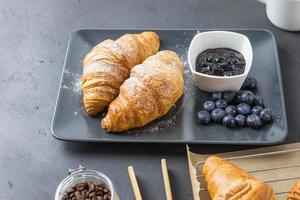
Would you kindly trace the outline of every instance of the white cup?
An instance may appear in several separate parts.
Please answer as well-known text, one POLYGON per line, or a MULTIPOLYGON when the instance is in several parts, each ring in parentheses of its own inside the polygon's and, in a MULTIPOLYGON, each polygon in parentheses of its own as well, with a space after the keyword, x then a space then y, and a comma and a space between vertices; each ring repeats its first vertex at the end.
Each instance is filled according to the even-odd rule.
POLYGON ((266 4, 266 9, 267 15, 270 21, 276 26, 282 29, 289 31, 300 31, 300 0, 257 0, 259 1, 266 4))

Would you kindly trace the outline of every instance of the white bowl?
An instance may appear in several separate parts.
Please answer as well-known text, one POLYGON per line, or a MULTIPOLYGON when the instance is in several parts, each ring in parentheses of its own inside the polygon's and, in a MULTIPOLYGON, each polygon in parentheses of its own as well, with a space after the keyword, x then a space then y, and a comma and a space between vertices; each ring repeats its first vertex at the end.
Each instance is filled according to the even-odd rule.
POLYGON ((240 89, 250 70, 252 64, 253 56, 252 46, 248 38, 244 35, 238 33, 226 31, 210 31, 208 32, 202 32, 195 35, 190 45, 188 53, 188 60, 191 71, 196 82, 198 87, 202 90, 209 92, 220 91, 228 91, 226 90, 236 91, 240 90, 240 89), (200 73, 195 70, 196 59, 199 54, 205 50, 211 48, 230 48, 238 51, 244 56, 246 63, 245 70, 243 74, 232 76, 217 76, 200 73))

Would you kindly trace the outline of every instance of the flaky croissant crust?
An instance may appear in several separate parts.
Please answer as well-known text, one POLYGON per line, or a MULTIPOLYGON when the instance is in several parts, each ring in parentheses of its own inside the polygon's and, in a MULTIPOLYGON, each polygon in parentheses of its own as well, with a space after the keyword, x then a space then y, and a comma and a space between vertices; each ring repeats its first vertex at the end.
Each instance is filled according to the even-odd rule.
POLYGON ((293 186, 290 191, 289 191, 287 200, 300 200, 300 180, 298 180, 293 186))
POLYGON ((130 78, 126 80, 120 88, 119 96, 110 104, 106 117, 103 119, 101 124, 104 129, 111 132, 121 132, 132 128, 144 126, 146 124, 166 114, 170 109, 182 95, 184 90, 183 69, 183 65, 176 53, 169 51, 161 51, 156 54, 148 58, 141 64, 134 67, 131 71, 130 78))
POLYGON ((88 115, 96 115, 109 105, 110 102, 118 95, 120 86, 129 76, 131 68, 136 65, 143 62, 147 57, 154 54, 158 51, 160 43, 158 35, 153 32, 144 32, 140 34, 126 34, 122 36, 115 41, 108 39, 95 46, 85 57, 83 61, 83 74, 81 80, 83 96, 83 104, 88 115))
POLYGON ((212 199, 213 200, 275 200, 272 188, 268 185, 255 179, 254 177, 242 170, 233 164, 221 158, 214 156, 210 156, 206 161, 203 167, 203 172, 207 185, 208 190, 212 199))

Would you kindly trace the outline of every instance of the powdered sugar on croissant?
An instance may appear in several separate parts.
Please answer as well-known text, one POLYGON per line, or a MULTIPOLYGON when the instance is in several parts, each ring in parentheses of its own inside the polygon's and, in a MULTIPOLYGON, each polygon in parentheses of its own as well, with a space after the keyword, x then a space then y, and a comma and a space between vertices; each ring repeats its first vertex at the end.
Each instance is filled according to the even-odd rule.
POLYGON ((165 115, 181 96, 182 96, 184 88, 183 71, 183 65, 176 53, 169 51, 161 51, 156 54, 148 58, 141 64, 134 67, 131 71, 130 78, 126 80, 120 88, 119 96, 110 104, 107 115, 102 122, 102 128, 112 132, 119 132, 134 128, 143 126, 152 121, 165 115))
POLYGON ((140 34, 126 34, 115 41, 111 40, 106 40, 95 46, 85 57, 83 63, 83 74, 81 79, 83 96, 83 102, 86 112, 90 115, 96 115, 109 105, 119 93, 119 89, 121 85, 129 76, 132 67, 143 62, 148 57, 154 54, 158 51, 160 43, 158 35, 153 32, 144 32, 140 34))

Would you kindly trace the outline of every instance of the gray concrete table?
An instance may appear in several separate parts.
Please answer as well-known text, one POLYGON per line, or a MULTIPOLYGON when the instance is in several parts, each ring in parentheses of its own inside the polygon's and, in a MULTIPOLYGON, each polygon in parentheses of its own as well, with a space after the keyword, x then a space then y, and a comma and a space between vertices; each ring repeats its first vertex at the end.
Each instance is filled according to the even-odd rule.
MULTIPOLYGON (((264 6, 254 0, 132 0, 125 1, 119 0, 103 1, 89 0, 17 0, 6 1, 0 0, 0 93, 0 199, 24 199, 28 200, 43 199, 54 199, 54 193, 58 184, 66 174, 68 168, 74 168, 80 164, 92 169, 102 171, 112 179, 122 200, 134 199, 127 173, 127 165, 133 164, 140 182, 142 193, 145 199, 165 199, 160 167, 160 157, 167 157, 171 175, 171 179, 175 200, 192 199, 192 194, 187 167, 187 163, 184 145, 162 145, 98 144, 70 143, 62 142, 53 138, 50 132, 50 126, 68 39, 72 31, 85 28, 179 28, 265 28, 271 30, 275 35, 278 42, 287 110, 289 134, 287 143, 300 141, 300 111, 299 107, 300 97, 299 89, 300 83, 300 34, 282 31, 272 26, 266 18, 264 6)), ((238 146, 234 147, 222 146, 214 146, 215 151, 236 150, 250 147, 238 146)), ((211 145, 200 145, 192 147, 201 152, 212 151, 211 145)))

